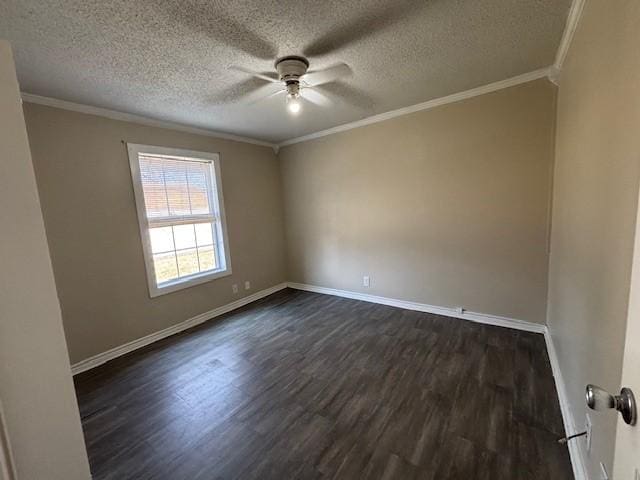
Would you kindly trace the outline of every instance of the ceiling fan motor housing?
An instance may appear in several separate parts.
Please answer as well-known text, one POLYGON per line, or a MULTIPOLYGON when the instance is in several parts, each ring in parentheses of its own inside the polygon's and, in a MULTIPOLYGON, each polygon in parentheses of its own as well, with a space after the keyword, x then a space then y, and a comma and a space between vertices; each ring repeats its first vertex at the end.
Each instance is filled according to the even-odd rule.
POLYGON ((292 83, 298 84, 300 77, 306 73, 310 63, 303 57, 295 56, 290 56, 288 57, 284 57, 277 61, 275 66, 279 76, 280 80, 284 81, 288 85, 292 83))

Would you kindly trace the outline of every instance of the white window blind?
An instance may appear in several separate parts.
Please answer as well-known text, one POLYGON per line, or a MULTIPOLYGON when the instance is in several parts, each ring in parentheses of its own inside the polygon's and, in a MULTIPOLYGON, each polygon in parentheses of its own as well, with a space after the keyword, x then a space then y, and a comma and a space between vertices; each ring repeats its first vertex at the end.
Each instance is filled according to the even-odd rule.
POLYGON ((196 152, 182 152, 154 147, 129 145, 130 158, 136 194, 150 287, 152 296, 204 281, 228 272, 228 251, 225 244, 223 211, 221 207, 221 197, 217 157, 210 154, 188 155, 196 152))

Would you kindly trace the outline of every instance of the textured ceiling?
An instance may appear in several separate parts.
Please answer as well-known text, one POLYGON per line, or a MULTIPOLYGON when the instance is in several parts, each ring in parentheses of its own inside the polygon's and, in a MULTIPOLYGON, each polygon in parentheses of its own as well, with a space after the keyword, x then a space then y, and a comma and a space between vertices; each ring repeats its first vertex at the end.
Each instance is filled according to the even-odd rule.
POLYGON ((273 142, 285 140, 532 71, 553 64, 572 0, 332 0, 328 1, 306 0, 0 0, 0 36, 13 44, 21 87, 25 92, 273 142), (350 66, 353 75, 341 81, 325 85, 323 90, 334 102, 330 108, 306 104, 298 116, 287 114, 282 96, 248 104, 240 94, 263 83, 231 68, 237 66, 270 73, 276 57, 301 53, 311 60, 310 71, 343 62, 350 66))

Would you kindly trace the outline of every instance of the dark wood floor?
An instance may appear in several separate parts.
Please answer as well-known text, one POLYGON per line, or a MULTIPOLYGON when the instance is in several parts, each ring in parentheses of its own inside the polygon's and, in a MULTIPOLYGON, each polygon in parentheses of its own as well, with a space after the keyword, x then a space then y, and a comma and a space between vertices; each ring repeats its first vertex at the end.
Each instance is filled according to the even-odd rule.
POLYGON ((364 479, 573 479, 567 449, 555 441, 564 434, 556 392, 542 336, 455 319, 329 296, 286 290, 200 326, 164 340, 76 377, 76 390, 94 479, 364 479))

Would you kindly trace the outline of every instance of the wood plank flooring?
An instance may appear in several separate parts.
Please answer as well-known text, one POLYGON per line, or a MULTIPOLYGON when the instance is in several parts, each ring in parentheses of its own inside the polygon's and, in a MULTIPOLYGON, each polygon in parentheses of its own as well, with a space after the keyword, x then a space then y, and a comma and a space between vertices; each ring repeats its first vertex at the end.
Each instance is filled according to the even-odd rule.
POLYGON ((319 294, 285 290, 234 312, 115 360, 74 378, 94 479, 280 479, 519 479, 573 479, 567 448, 555 442, 564 434, 554 383, 542 335, 477 324, 466 321, 319 294))

